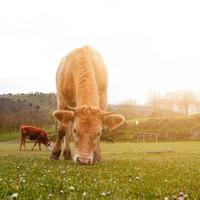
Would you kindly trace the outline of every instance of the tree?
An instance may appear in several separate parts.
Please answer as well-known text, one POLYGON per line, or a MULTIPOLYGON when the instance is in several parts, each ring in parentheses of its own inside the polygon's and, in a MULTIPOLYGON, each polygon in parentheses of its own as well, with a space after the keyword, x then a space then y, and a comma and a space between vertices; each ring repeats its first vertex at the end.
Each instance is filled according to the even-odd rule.
POLYGON ((159 93, 153 92, 155 93, 151 93, 149 96, 149 98, 147 104, 149 106, 153 109, 152 115, 157 117, 160 116, 161 113, 160 112, 162 105, 162 99, 159 93))
POLYGON ((196 101, 194 105, 194 109, 196 113, 200 113, 200 94, 199 90, 196 94, 196 101))
POLYGON ((194 106, 197 101, 197 98, 193 91, 189 90, 180 90, 182 91, 177 91, 176 94, 176 102, 178 103, 176 103, 180 110, 184 110, 183 111, 187 117, 189 114, 189 112, 192 107, 193 106, 194 106))
POLYGON ((198 100, 197 100, 194 105, 194 106, 196 113, 200 113, 200 101, 198 100))
POLYGON ((122 102, 118 105, 120 105, 120 112, 124 115, 125 115, 126 118, 129 119, 133 118, 135 114, 136 101, 132 99, 127 99, 129 100, 126 100, 122 102))
POLYGON ((164 108, 165 108, 169 111, 171 112, 169 113, 173 113, 175 109, 176 101, 177 98, 175 92, 168 92, 163 99, 162 98, 164 108))

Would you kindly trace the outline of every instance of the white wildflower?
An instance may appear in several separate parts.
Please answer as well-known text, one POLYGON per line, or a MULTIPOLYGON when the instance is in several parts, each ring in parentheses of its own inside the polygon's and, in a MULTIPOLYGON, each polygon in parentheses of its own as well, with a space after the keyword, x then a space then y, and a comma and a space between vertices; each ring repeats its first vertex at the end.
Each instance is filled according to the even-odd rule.
POLYGON ((48 198, 51 198, 53 196, 50 192, 48 195, 48 198))
POLYGON ((110 194, 109 190, 108 192, 102 192, 101 195, 104 196, 109 196, 110 194))
POLYGON ((85 190, 82 195, 83 196, 87 196, 87 192, 85 190))
POLYGON ((106 193, 104 192, 101 193, 102 196, 106 196, 106 193))
POLYGON ((12 200, 14 200, 18 198, 18 193, 13 193, 11 197, 12 200))
POLYGON ((141 179, 137 176, 137 177, 134 178, 137 180, 141 179))
POLYGON ((76 189, 72 186, 69 187, 70 191, 74 191, 76 189))

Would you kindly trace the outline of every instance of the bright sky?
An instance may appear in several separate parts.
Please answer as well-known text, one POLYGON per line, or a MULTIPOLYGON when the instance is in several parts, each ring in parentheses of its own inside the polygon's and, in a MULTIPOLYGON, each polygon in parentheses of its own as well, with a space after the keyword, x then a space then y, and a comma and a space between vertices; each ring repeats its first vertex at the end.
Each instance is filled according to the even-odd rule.
POLYGON ((37 91, 46 92, 55 92, 55 75, 57 67, 61 58, 74 48, 82 46, 86 44, 90 45, 97 49, 103 56, 109 72, 109 103, 117 103, 131 98, 136 100, 139 103, 144 103, 147 99, 149 91, 157 91, 163 94, 171 90, 184 89, 200 90, 200 1, 168 0, 169 1, 156 0, 142 0, 138 1, 130 0, 61 0, 57 1, 47 0, 2 0, 0 3, 0 93, 10 93, 33 92, 37 91))

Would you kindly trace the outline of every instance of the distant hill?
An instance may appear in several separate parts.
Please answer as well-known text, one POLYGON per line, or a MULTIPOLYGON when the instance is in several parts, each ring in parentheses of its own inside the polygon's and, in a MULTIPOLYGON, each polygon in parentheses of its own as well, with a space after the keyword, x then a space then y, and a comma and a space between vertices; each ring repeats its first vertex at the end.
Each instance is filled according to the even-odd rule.
POLYGON ((23 102, 28 104, 30 103, 34 106, 39 106, 48 110, 51 111, 55 110, 56 106, 56 94, 54 93, 46 93, 34 92, 36 93, 32 93, 24 94, 25 93, 17 94, 6 94, 0 95, 0 98, 4 98, 9 99, 20 102, 23 102))
POLYGON ((44 106, 41 106, 37 104, 36 105, 26 101, 16 100, 11 99, 7 98, 0 98, 0 129, 17 129, 22 124, 28 124, 42 126, 48 124, 49 118, 49 114, 50 110, 44 106))

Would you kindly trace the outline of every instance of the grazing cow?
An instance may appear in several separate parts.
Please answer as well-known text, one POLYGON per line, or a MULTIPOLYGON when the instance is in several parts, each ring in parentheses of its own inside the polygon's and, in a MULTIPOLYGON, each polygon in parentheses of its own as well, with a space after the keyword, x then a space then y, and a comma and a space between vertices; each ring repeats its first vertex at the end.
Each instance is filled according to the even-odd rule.
POLYGON ((48 138, 47 133, 42 129, 37 127, 26 125, 24 125, 20 127, 21 136, 21 140, 20 149, 21 151, 22 145, 23 145, 26 151, 25 141, 26 139, 35 140, 35 143, 32 149, 32 152, 37 144, 38 142, 39 146, 39 150, 41 151, 41 143, 42 143, 49 149, 47 150, 51 150, 52 146, 52 145, 48 138))
POLYGON ((67 56, 63 58, 57 71, 56 84, 57 82, 57 109, 54 113, 54 117, 58 120, 58 127, 56 143, 50 157, 50 159, 58 160, 61 152, 62 137, 66 136, 64 141, 65 145, 63 155, 66 160, 71 160, 71 152, 69 144, 69 139, 71 132, 75 142, 74 162, 82 164, 89 164, 101 160, 101 155, 99 143, 103 127, 104 127, 111 131, 115 129, 125 122, 125 118, 119 114, 113 114, 110 112, 106 112, 107 106, 107 74, 104 62, 100 54, 92 48, 88 46, 84 46, 84 47, 76 49, 67 56))

